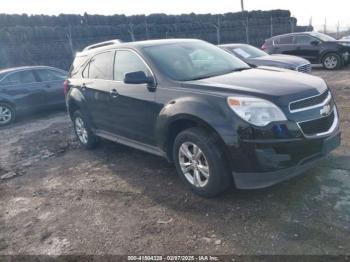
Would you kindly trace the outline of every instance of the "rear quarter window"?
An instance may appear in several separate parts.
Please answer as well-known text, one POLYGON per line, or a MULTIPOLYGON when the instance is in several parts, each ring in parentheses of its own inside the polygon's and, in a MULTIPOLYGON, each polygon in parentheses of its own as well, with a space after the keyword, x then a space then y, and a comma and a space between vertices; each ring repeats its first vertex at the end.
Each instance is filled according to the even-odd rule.
POLYGON ((94 79, 109 80, 113 80, 113 72, 114 56, 115 52, 113 51, 109 51, 107 52, 101 53, 96 55, 91 59, 86 67, 83 72, 83 77, 86 78, 94 79))
POLYGON ((76 56, 73 62, 73 63, 70 68, 68 76, 72 78, 77 77, 78 74, 85 61, 87 60, 87 56, 76 56))

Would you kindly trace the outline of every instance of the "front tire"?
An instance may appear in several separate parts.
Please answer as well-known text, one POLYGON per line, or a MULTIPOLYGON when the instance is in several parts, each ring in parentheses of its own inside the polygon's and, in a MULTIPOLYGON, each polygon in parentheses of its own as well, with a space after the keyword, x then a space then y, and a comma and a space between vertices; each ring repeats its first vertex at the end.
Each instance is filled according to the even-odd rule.
POLYGON ((9 105, 4 103, 0 103, 0 126, 4 126, 9 124, 13 122, 14 121, 16 117, 16 113, 14 109, 9 105))
POLYGON ((328 70, 336 70, 341 68, 342 66, 342 60, 340 56, 336 53, 329 53, 324 56, 322 60, 323 67, 328 70))
POLYGON ((96 136, 93 133, 88 123, 85 119, 81 112, 79 110, 73 113, 73 121, 75 133, 80 143, 84 148, 88 149, 92 149, 96 147, 98 140, 96 136))
POLYGON ((201 128, 192 128, 179 133, 175 140, 173 150, 173 155, 174 161, 178 174, 181 178, 192 190, 195 194, 206 197, 212 197, 224 192, 232 185, 232 177, 227 166, 223 152, 220 148, 219 144, 216 140, 214 135, 201 128))

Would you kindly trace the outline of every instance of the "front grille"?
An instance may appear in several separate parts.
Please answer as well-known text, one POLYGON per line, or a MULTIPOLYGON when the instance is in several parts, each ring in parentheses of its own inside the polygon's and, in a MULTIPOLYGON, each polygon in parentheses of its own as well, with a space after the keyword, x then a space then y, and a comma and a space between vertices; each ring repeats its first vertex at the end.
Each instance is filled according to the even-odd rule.
POLYGON ((308 107, 320 104, 325 101, 329 94, 329 91, 326 91, 320 95, 308 98, 294 102, 290 103, 290 110, 292 111, 308 107))
POLYGON ((312 67, 311 64, 307 64, 297 67, 296 71, 297 70, 299 72, 306 73, 310 73, 312 71, 312 67))
POLYGON ((335 116, 335 114, 334 109, 331 114, 325 117, 324 117, 317 119, 299 123, 299 125, 304 134, 309 136, 317 134, 322 133, 329 131, 333 124, 335 116))

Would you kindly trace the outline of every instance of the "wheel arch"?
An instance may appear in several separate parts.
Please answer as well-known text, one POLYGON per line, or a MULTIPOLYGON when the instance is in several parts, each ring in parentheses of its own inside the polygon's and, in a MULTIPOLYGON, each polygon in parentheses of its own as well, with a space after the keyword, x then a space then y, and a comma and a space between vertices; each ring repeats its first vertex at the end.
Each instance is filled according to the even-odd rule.
POLYGON ((78 89, 74 88, 72 88, 67 95, 66 100, 66 104, 68 113, 71 119, 73 118, 73 115, 76 110, 84 109, 84 103, 85 99, 83 95, 78 89))
POLYGON ((164 151, 169 162, 173 162, 173 147, 176 136, 183 131, 190 128, 197 127, 203 129, 212 135, 215 141, 219 146, 223 153, 224 157, 228 160, 229 153, 226 146, 225 147, 226 142, 220 134, 218 130, 216 129, 209 123, 205 120, 197 116, 189 114, 183 113, 184 114, 179 114, 173 117, 168 123, 165 129, 165 135, 162 142, 162 147, 164 151))
POLYGON ((16 107, 15 103, 12 102, 8 100, 4 99, 0 99, 0 104, 5 104, 9 106, 14 110, 16 111, 16 107))
POLYGON ((10 108, 11 113, 11 117, 10 121, 5 124, 5 125, 10 123, 16 120, 17 118, 17 109, 15 105, 15 104, 10 101, 4 99, 0 99, 0 105, 5 105, 10 108))
POLYGON ((332 54, 336 54, 342 59, 340 60, 344 60, 342 58, 341 52, 340 54, 339 51, 335 50, 326 50, 328 51, 323 51, 325 52, 321 53, 320 58, 320 62, 323 63, 323 61, 326 55, 332 54))

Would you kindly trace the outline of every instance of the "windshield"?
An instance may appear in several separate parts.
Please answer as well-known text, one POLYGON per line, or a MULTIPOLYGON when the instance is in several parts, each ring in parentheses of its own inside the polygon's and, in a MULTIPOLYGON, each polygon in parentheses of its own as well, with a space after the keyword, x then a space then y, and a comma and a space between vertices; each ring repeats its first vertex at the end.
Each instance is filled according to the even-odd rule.
POLYGON ((268 54, 261 50, 255 47, 248 45, 243 45, 237 47, 231 48, 232 51, 240 57, 244 59, 251 58, 255 58, 265 56, 269 55, 268 54))
POLYGON ((335 38, 329 36, 325 34, 319 33, 313 32, 315 33, 310 34, 313 36, 323 41, 335 41, 335 38))
POLYGON ((231 72, 250 68, 247 64, 215 46, 201 41, 194 42, 188 42, 153 46, 144 48, 145 53, 160 71, 172 79, 180 81, 187 81, 206 78, 226 74, 231 72))

